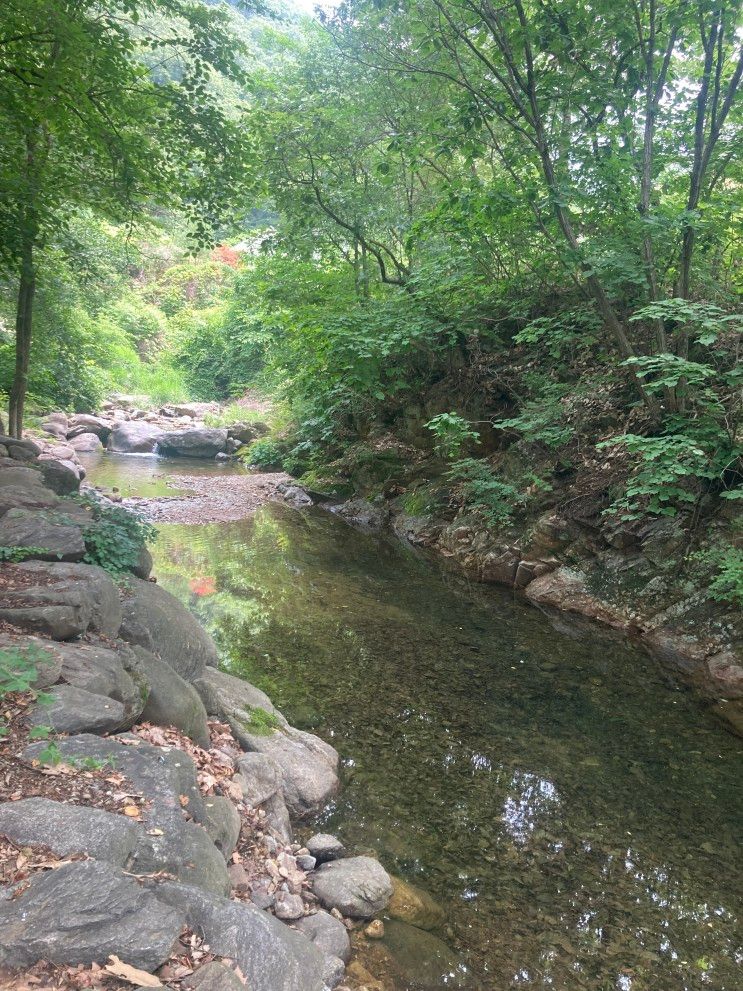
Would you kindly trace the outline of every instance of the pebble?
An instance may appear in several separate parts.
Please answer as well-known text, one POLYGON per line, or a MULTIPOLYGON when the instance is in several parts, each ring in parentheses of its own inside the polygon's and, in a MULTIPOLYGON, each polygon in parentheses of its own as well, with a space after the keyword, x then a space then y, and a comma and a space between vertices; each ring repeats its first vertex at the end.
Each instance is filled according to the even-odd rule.
POLYGON ((371 921, 364 931, 367 937, 374 939, 382 939, 385 933, 383 920, 376 919, 371 921))

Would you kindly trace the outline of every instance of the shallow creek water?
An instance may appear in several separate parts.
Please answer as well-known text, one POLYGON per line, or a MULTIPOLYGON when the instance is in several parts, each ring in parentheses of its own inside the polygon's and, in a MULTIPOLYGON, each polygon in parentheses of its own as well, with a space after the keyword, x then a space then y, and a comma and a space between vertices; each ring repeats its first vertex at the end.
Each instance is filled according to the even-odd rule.
MULTIPOLYGON (((564 618, 547 616, 504 591, 471 585, 391 541, 357 531, 321 509, 300 512, 272 503, 246 521, 198 526, 164 525, 154 549, 158 580, 193 609, 216 637, 230 670, 260 684, 294 724, 319 733, 338 747, 344 765, 342 792, 324 816, 323 828, 338 833, 354 851, 374 850, 388 869, 428 890, 444 905, 449 921, 435 936, 388 925, 387 947, 396 954, 396 991, 452 986, 497 991, 514 988, 601 991, 733 991, 743 986, 740 930, 741 742, 719 727, 644 654, 592 626, 574 627, 564 618)), ((148 469, 163 473, 162 461, 148 469)))

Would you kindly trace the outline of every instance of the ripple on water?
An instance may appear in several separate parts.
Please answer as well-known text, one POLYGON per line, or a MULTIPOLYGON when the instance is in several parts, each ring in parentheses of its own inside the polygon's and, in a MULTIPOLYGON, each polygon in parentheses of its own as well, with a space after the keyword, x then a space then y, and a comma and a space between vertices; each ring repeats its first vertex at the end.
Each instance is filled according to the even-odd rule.
POLYGON ((740 895, 740 742, 720 729, 643 654, 597 630, 556 623, 508 593, 474 586, 437 570, 404 548, 356 531, 326 513, 270 506, 250 521, 199 527, 163 526, 155 552, 159 580, 192 607, 216 636, 233 670, 264 686, 290 719, 330 738, 343 757, 344 787, 322 826, 339 832, 355 850, 375 849, 388 868, 431 892, 447 907, 447 924, 435 934, 457 953, 438 975, 422 968, 426 937, 417 945, 398 930, 366 951, 395 976, 395 990, 460 985, 488 989, 527 988, 598 991, 732 991, 740 986, 741 938, 735 927, 740 895))

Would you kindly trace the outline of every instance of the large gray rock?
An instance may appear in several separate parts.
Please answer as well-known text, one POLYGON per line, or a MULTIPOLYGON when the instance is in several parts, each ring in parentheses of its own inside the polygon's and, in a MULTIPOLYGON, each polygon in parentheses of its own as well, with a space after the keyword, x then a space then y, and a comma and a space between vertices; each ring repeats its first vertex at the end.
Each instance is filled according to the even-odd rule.
POLYGON ((313 891, 323 905, 330 910, 336 909, 346 916, 357 918, 370 918, 385 908, 392 894, 393 889, 390 877, 378 861, 370 857, 358 856, 329 862, 320 867, 313 876, 313 891))
POLYGON ((141 715, 149 690, 149 682, 139 658, 128 645, 119 644, 117 649, 90 642, 56 643, 52 649, 61 658, 60 676, 68 684, 100 696, 105 696, 122 704, 124 711, 124 726, 131 726, 141 715))
POLYGON ((40 509, 52 509, 58 506, 60 501, 58 496, 44 485, 43 478, 38 470, 29 468, 12 468, 2 467, 0 471, 0 516, 13 508, 40 509))
POLYGON ((71 439, 70 443, 74 451, 81 453, 99 453, 103 451, 103 445, 98 435, 90 432, 82 432, 71 439))
POLYGON ((242 746, 247 750, 268 755, 279 766, 282 776, 282 787, 284 799, 291 814, 299 818, 314 814, 322 809, 339 788, 337 752, 317 736, 289 727, 270 731, 266 734, 253 732, 229 720, 234 734, 242 746))
POLYGON ((0 605, 0 618, 24 630, 43 634, 57 640, 68 640, 81 635, 89 630, 115 638, 121 624, 122 611, 118 590, 105 571, 96 566, 75 563, 30 561, 16 566, 17 570, 29 579, 37 579, 37 583, 4 591, 0 605))
POLYGON ((79 491, 81 480, 85 474, 81 466, 72 460, 53 457, 46 455, 41 455, 38 460, 38 466, 46 485, 53 491, 59 495, 64 496, 73 494, 79 491))
POLYGON ((109 438, 108 445, 109 450, 116 453, 153 453, 163 433, 161 429, 149 423, 142 421, 126 421, 115 425, 109 438))
POLYGON ((105 444, 108 439, 111 432, 111 427, 109 423, 101 418, 93 415, 85 414, 77 414, 69 419, 67 434, 68 439, 73 439, 79 436, 87 433, 91 433, 95 435, 105 444))
MULTIPOLYGON (((133 736, 104 739, 90 734, 83 734, 56 741, 63 758, 110 760, 116 769, 132 781, 136 790, 150 799, 150 806, 142 811, 142 822, 146 828, 140 832, 130 867, 132 873, 143 874, 164 871, 184 882, 221 894, 229 892, 229 881, 224 858, 200 823, 206 823, 208 818, 197 782, 194 764, 189 756, 181 750, 155 747, 133 736), (193 817, 194 822, 187 822, 184 817, 185 810, 193 817), (130 741, 127 746, 122 739, 130 741)), ((27 759, 37 757, 41 747, 35 744, 26 748, 24 755, 27 759)))
POLYGON ((82 853, 120 867, 127 867, 139 840, 139 827, 124 816, 86 807, 63 803, 41 798, 29 798, 0 805, 0 832, 20 846, 45 846, 61 857, 82 853))
POLYGON ((295 928, 309 939, 324 953, 330 956, 339 958, 347 964, 351 956, 351 946, 348 931, 342 922, 327 912, 320 910, 314 914, 305 916, 297 920, 293 924, 295 928))
POLYGON ((40 445, 29 439, 18 439, 0 433, 0 443, 11 451, 11 457, 13 457, 13 447, 25 451, 32 458, 40 454, 42 449, 40 445))
POLYGON ((134 647, 149 688, 149 693, 142 714, 142 720, 161 726, 173 726, 181 730, 197 744, 208 750, 210 742, 206 711, 200 697, 192 685, 186 681, 165 661, 140 647, 134 647))
POLYGON ((184 923, 184 910, 177 905, 166 904, 116 869, 96 861, 68 864, 56 870, 38 874, 20 886, 18 895, 7 889, 0 903, 0 965, 17 968, 31 966, 41 959, 58 964, 105 964, 113 953, 135 967, 152 971, 167 959, 184 923))
POLYGON ((430 933, 398 921, 385 921, 385 948, 391 953, 399 975, 399 980, 428 989, 460 989, 471 988, 471 978, 463 961, 442 940, 430 933))
POLYGON ((36 704, 29 714, 29 722, 31 726, 42 726, 49 727, 57 733, 105 733, 112 732, 122 727, 126 720, 125 710, 122 704, 108 697, 91 693, 67 684, 53 686, 49 691, 52 700, 46 704, 36 704))
POLYGON ((181 431, 173 431, 163 434, 159 441, 158 452, 164 455, 175 455, 184 457, 213 459, 217 454, 225 452, 227 447, 228 433, 226 429, 218 428, 198 428, 181 431))
POLYGON ((196 684, 209 712, 227 720, 235 736, 246 751, 264 754, 271 758, 281 771, 283 797, 290 812, 299 817, 314 813, 323 807, 338 788, 339 782, 337 772, 338 756, 334 748, 315 736, 292 728, 263 692, 246 682, 222 672, 209 670, 196 684), (256 717, 254 710, 262 710, 256 717))
POLYGON ((207 665, 216 665, 218 660, 216 649, 211 639, 192 614, 176 598, 156 584, 133 578, 129 580, 130 595, 125 599, 120 638, 142 647, 161 658, 183 678, 190 682, 201 677, 207 665))
POLYGON ((166 882, 153 889, 158 900, 186 909, 187 924, 205 939, 213 953, 230 958, 239 966, 246 979, 249 991, 323 991, 325 985, 326 957, 302 935, 285 926, 271 915, 250 905, 210 895, 188 886, 166 882))
POLYGON ((81 561, 86 551, 82 530, 79 526, 58 522, 49 518, 47 511, 16 508, 8 511, 0 520, 0 546, 13 547, 31 547, 39 549, 33 557, 44 560, 81 561))

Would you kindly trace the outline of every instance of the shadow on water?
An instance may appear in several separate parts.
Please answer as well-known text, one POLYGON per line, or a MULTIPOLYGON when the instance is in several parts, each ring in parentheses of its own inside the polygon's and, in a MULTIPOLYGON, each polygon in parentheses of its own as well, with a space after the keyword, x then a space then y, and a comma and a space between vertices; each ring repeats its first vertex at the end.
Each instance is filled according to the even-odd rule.
POLYGON ((156 550, 156 570, 163 585, 189 603, 215 635, 232 670, 264 686, 292 722, 330 738, 342 755, 345 786, 323 823, 358 851, 373 848, 388 868, 432 892, 446 907, 449 921, 439 934, 459 956, 442 963, 423 933, 418 944, 393 926, 387 941, 399 964, 397 989, 452 986, 607 991, 732 991, 740 986, 741 947, 735 924, 740 892, 740 742, 708 720, 692 699, 674 688, 645 655, 594 628, 574 630, 500 591, 467 585, 397 545, 357 531, 318 509, 300 514, 282 506, 267 506, 252 521, 198 526, 162 526, 156 550))

